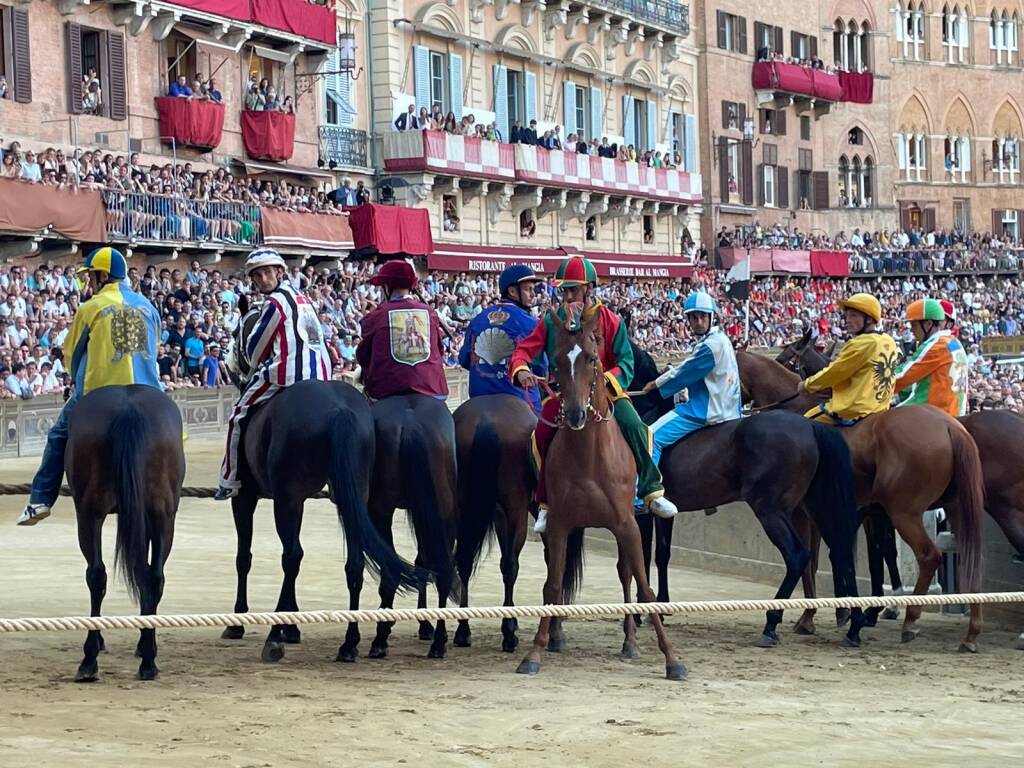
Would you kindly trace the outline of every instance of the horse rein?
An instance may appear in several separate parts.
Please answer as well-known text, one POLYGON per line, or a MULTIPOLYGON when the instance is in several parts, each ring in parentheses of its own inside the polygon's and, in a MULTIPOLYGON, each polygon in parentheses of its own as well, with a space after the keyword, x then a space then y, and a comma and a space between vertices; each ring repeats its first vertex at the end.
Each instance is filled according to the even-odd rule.
MULTIPOLYGON (((594 374, 591 384, 585 408, 590 415, 590 420, 595 423, 608 422, 614 418, 614 403, 610 403, 606 414, 602 414, 593 406, 592 402, 599 380, 604 381, 598 370, 598 364, 596 359, 592 366, 594 374)), ((565 398, 560 398, 559 410, 554 422, 547 419, 538 414, 538 420, 548 426, 557 429, 565 427, 565 398)), ((540 385, 549 397, 556 397, 555 393, 545 379, 539 379, 540 385)))
POLYGON ((773 409, 790 402, 800 396, 800 391, 792 395, 772 403, 756 407, 752 407, 749 409, 751 414, 773 409))

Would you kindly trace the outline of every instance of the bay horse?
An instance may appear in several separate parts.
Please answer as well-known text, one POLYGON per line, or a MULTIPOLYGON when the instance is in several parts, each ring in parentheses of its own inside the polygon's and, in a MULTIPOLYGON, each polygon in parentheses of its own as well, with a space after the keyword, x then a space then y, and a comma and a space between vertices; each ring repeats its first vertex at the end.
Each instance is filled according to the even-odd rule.
MULTIPOLYGON (((500 551, 500 568, 504 585, 504 606, 514 606, 514 591, 519 569, 519 557, 526 540, 534 487, 536 480, 530 457, 530 442, 537 418, 527 401, 513 395, 497 394, 474 397, 466 401, 454 413, 457 452, 459 517, 455 558, 462 587, 461 606, 468 606, 469 581, 487 540, 496 534, 500 551)), ((514 618, 501 620, 502 651, 514 652, 518 645, 518 621, 514 618)), ((454 641, 455 646, 469 646, 471 641, 469 622, 465 620, 459 622, 454 641)))
MULTIPOLYGON (((455 424, 445 401, 423 394, 394 395, 373 403, 371 409, 376 440, 376 450, 369 501, 370 518, 389 546, 393 544, 392 526, 395 508, 407 510, 418 548, 416 564, 433 572, 440 606, 445 608, 448 598, 459 599, 460 590, 453 558, 458 521, 455 424)), ((427 656, 431 658, 445 658, 448 636, 444 621, 438 621, 436 627, 425 621, 420 621, 419 637, 432 640, 427 656)), ((369 654, 370 658, 385 658, 388 653, 392 622, 379 622, 369 654)), ((396 589, 394 579, 382 578, 379 589, 382 608, 392 608, 396 589)), ((426 589, 423 581, 419 588, 418 607, 426 607, 426 589)))
MULTIPOLYGON (((639 530, 632 511, 637 469, 628 446, 614 418, 598 353, 604 343, 597 312, 590 312, 575 330, 568 330, 561 321, 554 318, 556 367, 564 415, 544 461, 550 508, 546 532, 547 576, 543 591, 544 604, 561 604, 566 596, 562 586, 567 572, 567 559, 581 562, 583 535, 573 536, 573 553, 566 553, 572 532, 590 527, 606 528, 614 535, 618 548, 618 572, 625 602, 632 599, 632 583, 635 579, 640 601, 649 602, 654 599, 644 573, 639 530)), ((523 674, 538 674, 542 652, 549 644, 551 617, 542 617, 531 649, 516 670, 523 674)), ((666 663, 666 678, 684 681, 688 670, 676 658, 659 615, 650 616, 666 663)), ((626 614, 624 621, 625 638, 622 653, 625 658, 637 658, 636 627, 632 614, 626 614)))
MULTIPOLYGON (((356 609, 367 564, 384 581, 405 589, 418 588, 428 576, 399 557, 373 524, 367 505, 376 446, 373 417, 365 397, 352 386, 340 382, 311 380, 291 385, 248 415, 243 431, 240 458, 241 492, 231 500, 238 545, 236 558, 237 588, 234 612, 248 612, 247 579, 252 562, 251 550, 255 509, 260 498, 272 499, 276 530, 283 546, 281 562, 284 578, 275 611, 299 611, 295 588, 303 555, 300 536, 305 501, 328 485, 345 535, 347 554, 345 569, 350 608, 356 609)), ((241 351, 258 317, 258 309, 249 310, 244 296, 240 309, 247 311, 237 329, 228 365, 237 380, 250 376, 250 364, 241 351)), ((299 643, 301 635, 297 626, 274 625, 267 636, 261 655, 264 662, 278 662, 284 655, 284 643, 299 643)), ((348 662, 356 660, 360 638, 357 624, 350 623, 336 660, 348 662)), ((222 636, 227 639, 242 639, 244 627, 226 627, 222 636)))
MULTIPOLYGON (((118 515, 114 562, 131 596, 139 603, 141 615, 155 615, 164 590, 164 567, 173 545, 174 527, 185 470, 182 422, 179 409, 165 393, 153 387, 138 385, 100 387, 84 396, 71 414, 65 464, 75 508, 80 549, 87 562, 86 581, 90 592, 91 616, 99 616, 107 585, 107 574, 102 555, 102 527, 108 514, 118 515)), ((158 676, 156 629, 142 629, 135 653, 141 658, 138 675, 141 680, 153 680, 158 676)), ((106 648, 100 631, 91 629, 84 644, 84 657, 74 678, 78 682, 94 682, 98 676, 97 654, 106 648)))
MULTIPOLYGON (((698 430, 663 452, 660 466, 668 495, 682 511, 708 510, 737 501, 745 501, 784 560, 786 572, 775 598, 789 598, 811 557, 793 521, 809 514, 821 526, 829 549, 836 596, 857 596, 853 545, 859 521, 855 503, 850 452, 836 429, 781 411, 730 421, 698 430)), ((659 583, 658 601, 669 601, 668 566, 671 554, 671 520, 652 521, 656 536, 659 583)), ((648 394, 645 421, 652 422, 670 410, 674 403, 654 390, 648 394)), ((783 612, 771 610, 757 645, 769 648, 779 643, 777 628, 783 612)), ((864 617, 859 609, 851 612, 853 621, 842 643, 850 648, 859 646, 864 617)), ((638 368, 631 389, 637 389, 658 376, 654 365, 638 368)), ((651 523, 639 517, 641 526, 651 523)))
MULTIPOLYGON (((872 503, 880 505, 916 556, 920 571, 913 594, 925 594, 939 563, 941 555, 923 527, 923 512, 940 505, 947 510, 950 524, 961 546, 961 572, 964 591, 978 592, 982 573, 982 531, 984 507, 983 473, 977 446, 961 423, 932 406, 909 406, 875 414, 839 430, 849 446, 853 461, 857 503, 862 507, 872 503)), ((822 401, 820 396, 802 395, 795 397, 799 376, 772 359, 750 353, 737 353, 743 391, 748 400, 759 407, 772 406, 802 414, 822 401)), ((976 653, 982 614, 981 605, 971 605, 969 627, 959 649, 976 653)), ((917 625, 922 609, 912 606, 907 608, 901 638, 904 643, 912 640, 920 633, 917 625)))

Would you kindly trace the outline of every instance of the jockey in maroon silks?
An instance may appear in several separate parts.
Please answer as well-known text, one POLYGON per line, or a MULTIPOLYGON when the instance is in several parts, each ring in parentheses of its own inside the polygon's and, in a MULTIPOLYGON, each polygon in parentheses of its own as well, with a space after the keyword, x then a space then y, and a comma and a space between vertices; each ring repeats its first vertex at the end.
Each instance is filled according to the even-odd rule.
MULTIPOLYGON (((638 494, 656 516, 667 518, 673 517, 679 510, 665 497, 661 474, 651 457, 652 444, 650 428, 641 420, 625 390, 633 376, 633 356, 626 328, 620 317, 600 301, 593 293, 597 278, 594 266, 585 258, 574 256, 564 261, 557 270, 554 283, 562 292, 563 304, 556 313, 557 322, 568 323, 565 305, 582 304, 584 314, 598 312, 604 340, 600 356, 605 378, 614 406, 614 417, 633 454, 638 472, 638 494)), ((518 343, 509 366, 514 380, 520 387, 538 386, 539 380, 530 370, 531 363, 542 353, 546 352, 552 377, 556 370, 553 325, 556 321, 549 312, 530 335, 518 343)), ((540 509, 534 530, 542 532, 546 529, 547 502, 543 460, 557 430, 561 401, 556 395, 545 400, 534 435, 534 444, 539 470, 536 498, 540 509)))
POLYGON ((433 308, 411 293, 418 281, 412 266, 404 260, 393 260, 384 264, 369 283, 383 288, 385 300, 362 320, 362 338, 356 350, 356 359, 361 368, 365 394, 372 400, 406 394, 423 394, 445 400, 449 393, 444 371, 439 320, 433 308))

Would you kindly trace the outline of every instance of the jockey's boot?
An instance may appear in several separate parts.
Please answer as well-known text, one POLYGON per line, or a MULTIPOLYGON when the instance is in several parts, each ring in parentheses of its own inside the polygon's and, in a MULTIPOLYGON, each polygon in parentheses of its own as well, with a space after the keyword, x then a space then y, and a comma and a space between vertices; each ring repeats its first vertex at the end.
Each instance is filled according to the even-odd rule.
POLYGON ((675 517, 678 513, 677 507, 668 499, 664 496, 660 496, 651 500, 649 504, 649 508, 652 513, 658 517, 665 519, 669 519, 675 517))
POLYGON ((548 511, 546 507, 541 506, 538 510, 537 518, 533 528, 536 533, 543 533, 546 531, 548 511))
POLYGON ((51 506, 44 504, 35 504, 29 503, 18 518, 17 525, 22 526, 31 526, 36 524, 50 515, 51 511, 51 506))
POLYGON ((239 489, 233 487, 219 486, 213 498, 216 501, 223 501, 234 497, 239 494, 239 489))

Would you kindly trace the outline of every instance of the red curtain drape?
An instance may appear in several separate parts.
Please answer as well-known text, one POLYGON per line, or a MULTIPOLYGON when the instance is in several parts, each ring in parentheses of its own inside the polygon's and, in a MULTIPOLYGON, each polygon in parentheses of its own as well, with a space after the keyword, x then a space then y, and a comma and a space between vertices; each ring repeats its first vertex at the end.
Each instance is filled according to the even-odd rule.
POLYGON ((382 205, 368 204, 351 209, 349 221, 356 250, 373 250, 382 255, 427 256, 434 250, 428 210, 382 205))
POLYGON ((160 125, 161 140, 170 145, 169 137, 173 137, 177 144, 210 149, 219 146, 223 135, 224 115, 225 110, 223 105, 203 100, 190 100, 178 97, 159 97, 155 99, 160 125))
POLYGON ((246 110, 242 112, 241 123, 243 143, 250 158, 273 161, 284 161, 291 158, 294 151, 295 115, 281 112, 246 110))
POLYGON ((755 89, 770 89, 812 96, 831 101, 839 101, 841 94, 841 87, 838 77, 823 70, 775 61, 755 62, 752 73, 752 84, 755 89))
POLYGON ((856 73, 839 71, 839 80, 842 90, 842 101, 847 102, 869 104, 873 102, 873 72, 856 73))
POLYGON ((772 267, 774 272, 807 273, 810 271, 810 255, 808 251, 800 250, 793 250, 773 249, 772 254, 772 267))
POLYGON ((334 10, 302 0, 251 0, 253 19, 258 23, 271 28, 288 31, 300 36, 327 43, 332 46, 337 45, 336 34, 337 22, 334 10))
POLYGON ((844 277, 849 275, 849 256, 847 252, 827 251, 811 251, 810 255, 811 275, 816 276, 831 276, 844 277))

